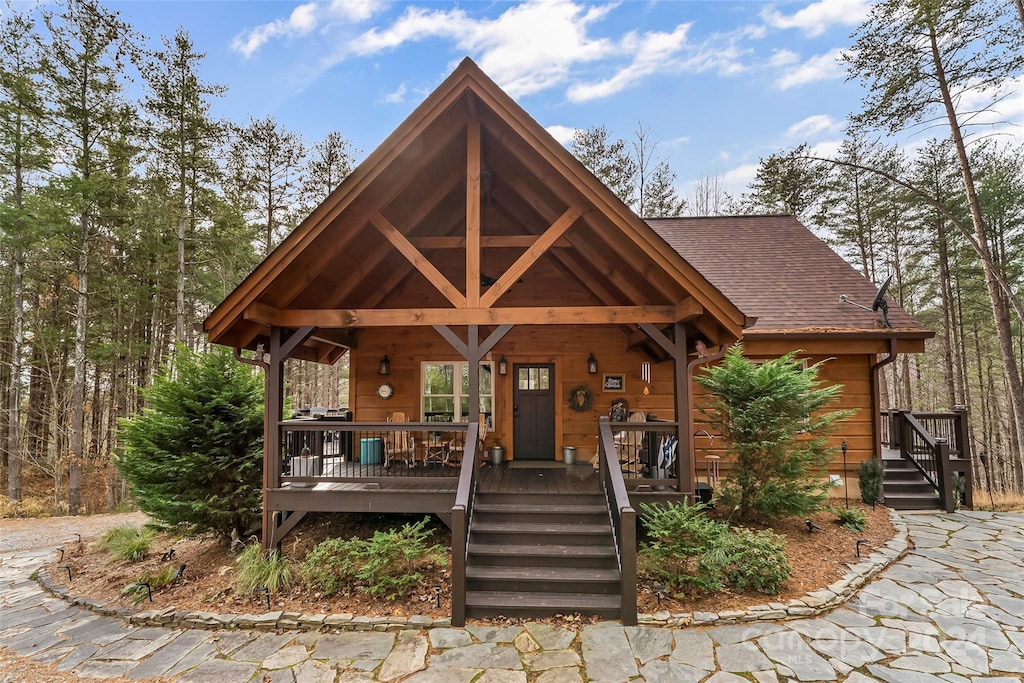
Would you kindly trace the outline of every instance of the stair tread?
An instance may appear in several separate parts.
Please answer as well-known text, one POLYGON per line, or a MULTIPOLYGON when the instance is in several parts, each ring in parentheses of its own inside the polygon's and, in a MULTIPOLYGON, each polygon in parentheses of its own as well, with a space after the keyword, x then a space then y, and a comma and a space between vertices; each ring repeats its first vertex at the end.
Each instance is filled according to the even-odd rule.
POLYGON ((466 572, 467 578, 480 579, 513 580, 535 580, 540 581, 563 580, 581 583, 619 581, 620 575, 617 569, 586 568, 568 567, 523 567, 505 566, 476 565, 467 567, 466 572))
POLYGON ((618 609, 621 604, 620 596, 611 594, 530 592, 466 591, 466 606, 506 608, 513 606, 518 610, 524 607, 539 608, 562 608, 573 611, 586 611, 592 609, 618 609))
POLYGON ((522 534, 538 533, 543 534, 560 534, 569 531, 578 534, 590 534, 599 535, 608 534, 612 531, 609 523, 596 524, 592 523, 553 522, 479 522, 473 521, 472 526, 472 531, 491 533, 499 532, 503 533, 522 534))
POLYGON ((511 503, 478 503, 474 507, 474 511, 479 512, 555 514, 559 513, 572 514, 607 514, 608 510, 605 505, 572 504, 556 504, 539 506, 535 505, 511 503))
POLYGON ((554 545, 481 543, 470 541, 468 549, 470 555, 541 556, 609 557, 613 557, 617 554, 615 547, 609 543, 605 545, 554 545))

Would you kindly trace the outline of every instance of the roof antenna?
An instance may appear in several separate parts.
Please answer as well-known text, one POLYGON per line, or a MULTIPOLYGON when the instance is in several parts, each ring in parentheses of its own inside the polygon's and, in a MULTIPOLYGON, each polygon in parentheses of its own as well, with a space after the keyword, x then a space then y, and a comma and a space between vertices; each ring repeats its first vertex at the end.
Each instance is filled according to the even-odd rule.
POLYGON ((886 293, 893 276, 891 274, 884 282, 879 289, 870 307, 854 302, 849 300, 846 294, 841 294, 839 298, 839 303, 846 303, 868 311, 877 312, 881 310, 882 316, 881 324, 886 328, 891 329, 892 326, 888 320, 888 304, 885 298, 886 293))

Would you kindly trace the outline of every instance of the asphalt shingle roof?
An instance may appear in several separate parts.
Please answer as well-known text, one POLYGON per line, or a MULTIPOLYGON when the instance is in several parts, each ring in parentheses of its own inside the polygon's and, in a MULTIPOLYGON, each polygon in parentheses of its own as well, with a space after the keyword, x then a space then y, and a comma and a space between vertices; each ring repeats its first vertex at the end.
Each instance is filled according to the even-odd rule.
MULTIPOLYGON (((881 315, 840 301, 842 293, 850 300, 870 307, 878 288, 857 271, 792 216, 768 215, 764 216, 729 216, 646 219, 652 229, 746 314, 758 318, 750 332, 883 332, 880 323, 881 315)), ((889 321, 896 332, 930 333, 907 313, 889 296, 889 321)))

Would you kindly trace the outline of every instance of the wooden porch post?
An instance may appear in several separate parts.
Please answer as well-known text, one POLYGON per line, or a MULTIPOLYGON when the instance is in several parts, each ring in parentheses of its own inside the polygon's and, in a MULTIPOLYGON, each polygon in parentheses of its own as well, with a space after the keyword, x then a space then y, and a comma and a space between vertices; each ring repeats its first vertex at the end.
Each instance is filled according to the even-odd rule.
POLYGON ((274 525, 273 513, 270 509, 269 493, 271 489, 280 488, 281 468, 281 447, 277 423, 282 419, 283 409, 283 360, 280 353, 282 329, 275 326, 270 329, 270 358, 265 378, 264 415, 264 447, 262 511, 262 543, 265 551, 271 548, 274 525))
POLYGON ((695 473, 691 447, 692 435, 692 418, 690 402, 690 380, 687 359, 687 337, 684 322, 675 322, 673 328, 673 339, 668 339, 655 325, 648 323, 642 323, 638 326, 673 358, 673 378, 675 419, 677 426, 677 452, 678 492, 695 494, 695 473))
POLYGON ((676 350, 673 356, 675 412, 679 432, 677 460, 678 480, 678 491, 695 493, 695 466, 691 450, 692 438, 692 431, 689 427, 692 423, 690 399, 690 389, 687 370, 687 338, 684 324, 677 322, 674 326, 674 338, 676 350))
POLYGON ((283 418, 283 364, 313 333, 315 327, 302 327, 286 337, 283 328, 272 325, 270 332, 270 358, 265 378, 264 421, 263 503, 262 522, 262 543, 265 550, 269 550, 275 543, 274 534, 276 524, 269 503, 269 491, 280 487, 281 479, 282 456, 280 432, 278 424, 283 418))

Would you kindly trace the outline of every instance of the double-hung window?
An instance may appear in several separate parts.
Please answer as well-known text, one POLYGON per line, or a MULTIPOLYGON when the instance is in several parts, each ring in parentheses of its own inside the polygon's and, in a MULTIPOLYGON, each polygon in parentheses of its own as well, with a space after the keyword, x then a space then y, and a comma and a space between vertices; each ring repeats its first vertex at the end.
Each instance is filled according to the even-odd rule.
MULTIPOLYGON (((470 414, 469 385, 469 367, 467 362, 435 361, 424 361, 421 367, 421 405, 424 421, 457 422, 468 422, 470 414)), ((493 363, 486 361, 480 363, 480 403, 477 412, 484 414, 490 428, 493 428, 493 363)))

